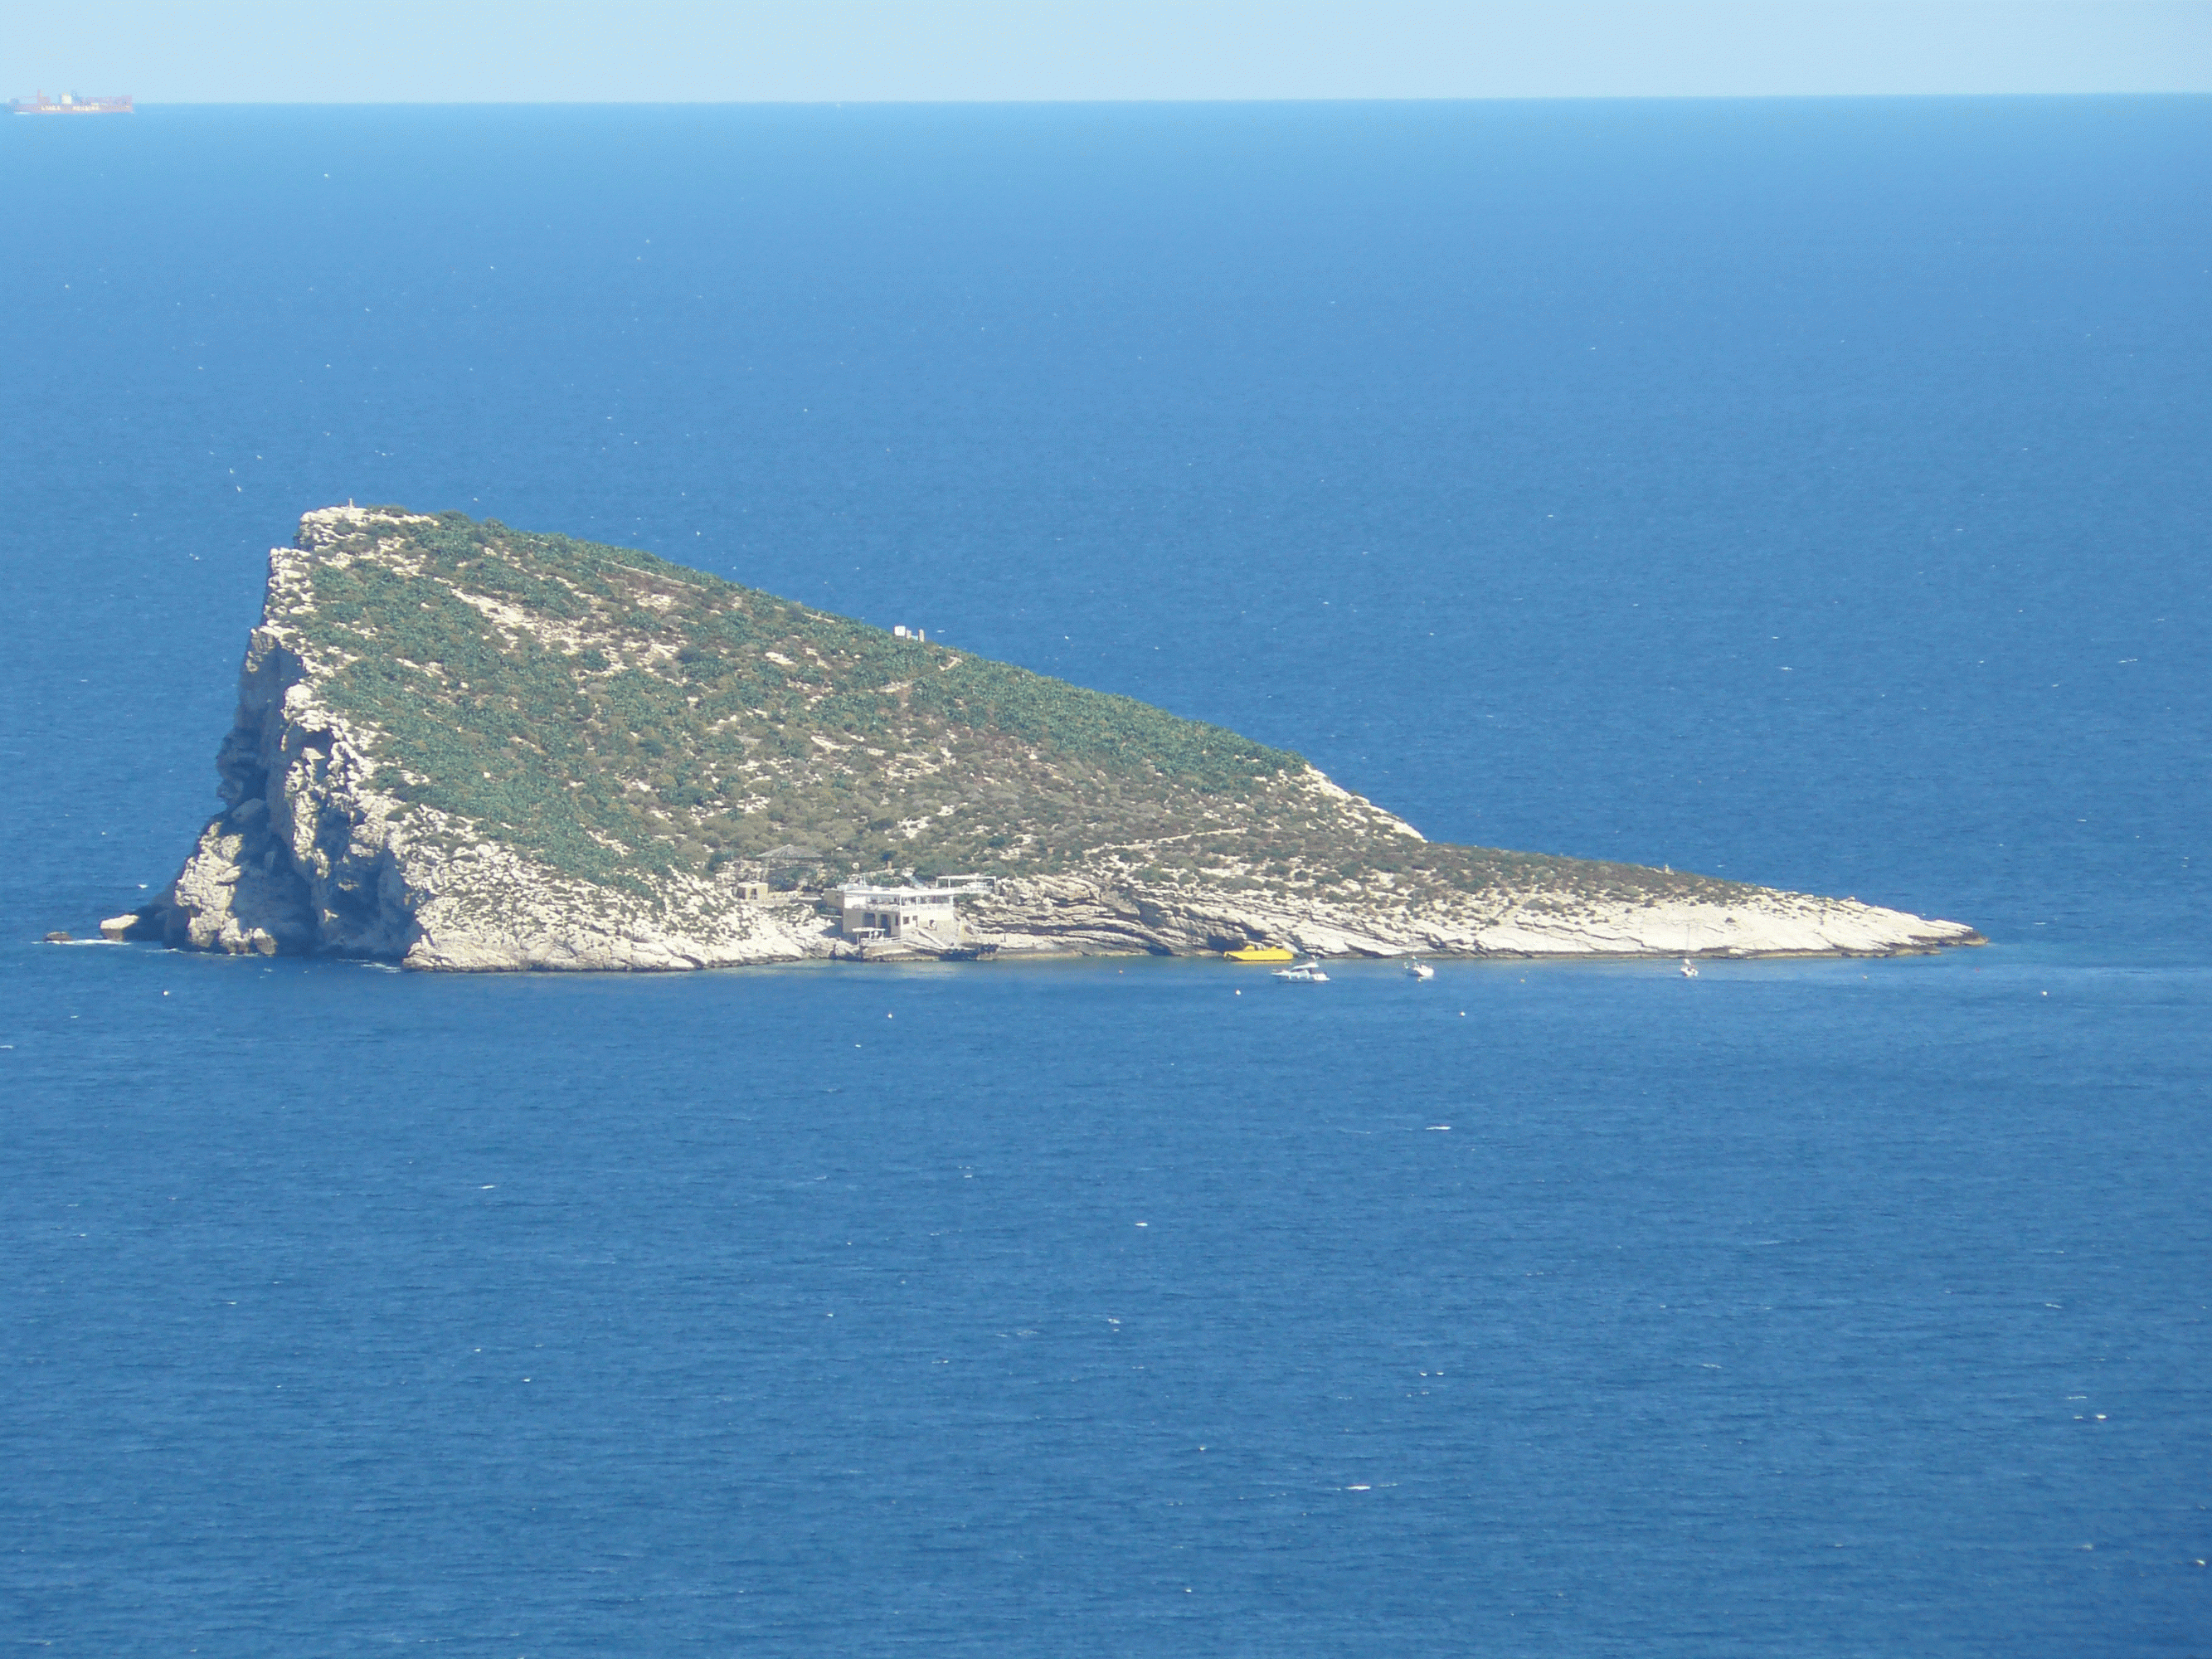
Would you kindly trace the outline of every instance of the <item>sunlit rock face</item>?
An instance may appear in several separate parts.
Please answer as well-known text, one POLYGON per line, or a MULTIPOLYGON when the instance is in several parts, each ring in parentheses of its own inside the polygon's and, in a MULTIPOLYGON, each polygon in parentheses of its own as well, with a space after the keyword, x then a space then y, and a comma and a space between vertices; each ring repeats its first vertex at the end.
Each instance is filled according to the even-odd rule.
POLYGON ((1290 754, 1147 706, 826 614, 641 554, 441 514, 346 507, 307 514, 294 545, 271 550, 265 605, 244 659, 237 720, 216 757, 224 804, 159 902, 103 926, 197 951, 368 957, 426 969, 671 969, 848 955, 929 954, 915 944, 853 945, 823 894, 841 883, 974 876, 947 953, 1213 953, 1258 942, 1328 955, 1888 955, 1979 942, 1971 927, 1861 904, 1635 866, 1438 844, 1290 754))

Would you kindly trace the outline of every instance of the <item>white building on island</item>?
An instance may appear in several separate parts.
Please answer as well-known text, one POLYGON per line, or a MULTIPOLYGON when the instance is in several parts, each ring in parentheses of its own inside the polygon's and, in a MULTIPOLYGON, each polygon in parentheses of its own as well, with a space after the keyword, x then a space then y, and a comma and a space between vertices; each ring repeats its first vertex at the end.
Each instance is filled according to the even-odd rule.
POLYGON ((950 945, 958 943, 961 932, 954 889, 911 886, 889 887, 851 885, 840 890, 841 933, 845 939, 860 941, 879 940, 950 945))
POLYGON ((840 932, 845 939, 860 941, 880 939, 945 947, 959 945, 963 930, 956 902, 958 896, 990 891, 988 878, 962 878, 942 886, 848 884, 836 890, 841 913, 840 932))

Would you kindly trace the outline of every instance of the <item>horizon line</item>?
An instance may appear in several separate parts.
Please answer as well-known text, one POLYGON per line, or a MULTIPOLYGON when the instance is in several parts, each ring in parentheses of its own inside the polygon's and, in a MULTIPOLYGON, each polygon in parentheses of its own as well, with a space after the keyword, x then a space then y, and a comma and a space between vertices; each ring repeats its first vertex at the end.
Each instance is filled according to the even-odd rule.
POLYGON ((72 98, 130 98, 136 110, 155 108, 613 108, 848 107, 1059 107, 1255 105, 1771 102, 1822 102, 1964 100, 1984 100, 2209 98, 2212 87, 2172 88, 1842 91, 1451 94, 1365 94, 1265 95, 993 98, 860 97, 592 99, 515 97, 473 99, 401 98, 283 99, 144 98, 126 92, 80 94, 71 90, 72 98))

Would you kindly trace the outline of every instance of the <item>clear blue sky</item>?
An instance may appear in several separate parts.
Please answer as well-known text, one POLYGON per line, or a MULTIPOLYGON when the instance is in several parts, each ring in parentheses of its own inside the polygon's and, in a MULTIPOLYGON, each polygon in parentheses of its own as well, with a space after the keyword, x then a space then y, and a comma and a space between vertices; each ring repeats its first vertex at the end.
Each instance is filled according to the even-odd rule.
POLYGON ((933 4, 860 0, 633 0, 623 4, 512 0, 7 0, 0 13, 0 96, 73 89, 160 101, 875 100, 1477 97, 2212 91, 2212 0, 937 0, 933 4))

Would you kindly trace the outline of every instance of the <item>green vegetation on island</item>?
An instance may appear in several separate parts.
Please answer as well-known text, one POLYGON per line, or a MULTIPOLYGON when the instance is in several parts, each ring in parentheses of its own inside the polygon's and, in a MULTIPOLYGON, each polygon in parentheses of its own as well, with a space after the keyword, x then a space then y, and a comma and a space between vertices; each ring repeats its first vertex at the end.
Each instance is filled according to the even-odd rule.
POLYGON ((381 507, 355 514, 314 542, 310 594, 294 595, 281 621, 319 660, 321 696, 367 741, 376 789, 454 818, 554 870, 601 884, 633 888, 669 873, 741 868, 786 884, 871 872, 1058 872, 1410 902, 1506 884, 1583 898, 1727 897, 1738 885, 1649 869, 1425 842, 1322 781, 1299 757, 1152 707, 814 610, 636 551, 512 530, 496 522, 381 507))

